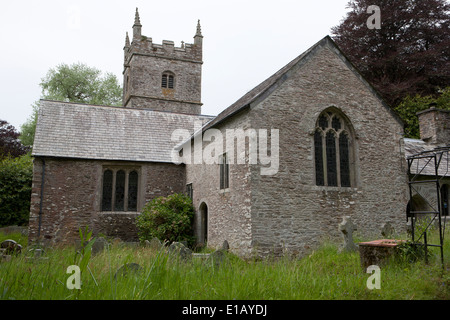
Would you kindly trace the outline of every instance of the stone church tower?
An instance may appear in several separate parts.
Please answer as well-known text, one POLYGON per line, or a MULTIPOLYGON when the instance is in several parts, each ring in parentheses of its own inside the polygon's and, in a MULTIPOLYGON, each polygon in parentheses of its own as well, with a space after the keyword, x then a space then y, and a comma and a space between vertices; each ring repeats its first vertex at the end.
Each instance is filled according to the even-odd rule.
POLYGON ((135 18, 131 43, 127 32, 124 50, 123 93, 123 106, 129 108, 139 108, 188 114, 201 114, 201 79, 202 57, 202 43, 203 37, 201 33, 200 22, 198 22, 196 33, 194 37, 194 43, 190 44, 182 42, 181 47, 175 47, 173 41, 163 40, 162 45, 153 43, 151 38, 142 35, 141 31, 142 27, 137 8, 135 18))

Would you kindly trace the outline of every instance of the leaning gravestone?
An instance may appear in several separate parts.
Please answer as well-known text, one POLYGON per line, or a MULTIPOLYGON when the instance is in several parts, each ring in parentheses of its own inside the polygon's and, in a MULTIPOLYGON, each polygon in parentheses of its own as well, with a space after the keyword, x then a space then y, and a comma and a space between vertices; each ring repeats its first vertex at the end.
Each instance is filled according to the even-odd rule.
POLYGON ((339 229, 342 233, 344 238, 344 243, 342 247, 341 246, 341 250, 346 251, 354 251, 358 250, 358 248, 353 241, 353 232, 357 230, 356 226, 353 223, 350 216, 344 216, 342 221, 339 225, 339 229))

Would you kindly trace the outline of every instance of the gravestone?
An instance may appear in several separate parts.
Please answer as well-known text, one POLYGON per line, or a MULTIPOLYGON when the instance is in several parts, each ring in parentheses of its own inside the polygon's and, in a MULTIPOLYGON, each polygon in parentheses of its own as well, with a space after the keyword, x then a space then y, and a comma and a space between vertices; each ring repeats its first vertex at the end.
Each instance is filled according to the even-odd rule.
POLYGON ((226 239, 223 243, 222 248, 222 250, 227 251, 229 250, 229 244, 227 240, 226 239))
POLYGON ((181 243, 179 242, 173 242, 168 248, 170 253, 178 255, 178 256, 184 260, 188 260, 189 259, 192 257, 192 251, 181 243))
POLYGON ((391 222, 386 222, 383 226, 381 232, 382 236, 385 238, 391 238, 394 234, 395 233, 395 229, 393 227, 390 223, 391 222))
POLYGON ((5 255, 9 255, 14 253, 18 254, 21 253, 22 247, 22 246, 15 241, 10 239, 6 239, 8 240, 4 240, 0 245, 0 248, 5 249, 4 252, 5 255))
POLYGON ((223 264, 226 258, 225 252, 223 250, 219 249, 210 254, 206 262, 210 264, 212 264, 216 267, 218 267, 223 264))
POLYGON ((350 216, 344 216, 342 221, 339 225, 339 229, 342 233, 344 238, 344 243, 342 247, 341 246, 341 250, 345 251, 349 251, 349 252, 358 250, 358 248, 353 241, 353 232, 357 230, 356 225, 354 225, 352 221, 350 216))
POLYGON ((150 240, 152 241, 145 240, 145 246, 153 250, 159 251, 163 246, 163 245, 159 239, 155 237, 150 240))
POLYGON ((100 238, 96 238, 92 246, 92 254, 97 254, 101 252, 109 245, 106 239, 102 237, 98 237, 100 238))
POLYGON ((138 264, 136 263, 128 263, 123 265, 117 270, 117 271, 114 276, 114 280, 115 279, 120 276, 121 277, 125 277, 132 274, 134 275, 138 275, 145 270, 138 264))

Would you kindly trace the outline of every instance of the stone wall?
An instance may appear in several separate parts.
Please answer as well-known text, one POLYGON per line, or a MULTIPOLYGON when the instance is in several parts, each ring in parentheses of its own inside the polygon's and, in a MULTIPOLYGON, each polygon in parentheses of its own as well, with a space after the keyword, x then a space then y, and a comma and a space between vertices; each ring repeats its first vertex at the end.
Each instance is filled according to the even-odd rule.
MULTIPOLYGON (((194 228, 197 236, 201 233, 201 213, 200 206, 205 203, 208 209, 208 216, 207 245, 211 247, 218 248, 227 240, 231 250, 244 256, 250 255, 252 246, 251 217, 251 192, 249 176, 250 174, 250 168, 248 164, 233 164, 229 166, 230 173, 229 184, 229 188, 220 190, 220 177, 218 160, 213 164, 192 164, 186 166, 186 183, 192 183, 193 187, 193 203, 196 210, 196 216, 194 228)), ((237 128, 249 128, 249 120, 245 113, 237 117, 231 119, 223 124, 220 129, 225 137, 225 130, 237 128)), ((208 147, 209 143, 206 140, 203 144, 203 148, 208 147)), ((225 152, 225 142, 222 150, 225 152)))
POLYGON ((280 87, 251 108, 249 116, 253 128, 280 128, 280 170, 275 176, 261 176, 257 167, 251 169, 252 221, 253 244, 261 254, 278 253, 285 250, 298 254, 303 254, 318 245, 323 239, 340 237, 337 227, 343 216, 350 216, 357 226, 359 235, 379 236, 382 224, 390 220, 397 231, 403 231, 407 198, 406 167, 400 145, 402 126, 391 113, 373 94, 372 90, 361 81, 336 54, 329 46, 316 48, 316 53, 311 55, 292 70, 290 76, 280 87), (315 179, 313 134, 318 116, 328 107, 334 107, 346 115, 354 129, 354 136, 349 146, 354 149, 354 184, 350 187, 330 187, 316 186, 315 179))
MULTIPOLYGON (((219 165, 187 165, 187 183, 192 183, 194 203, 199 216, 202 202, 208 205, 208 245, 218 248, 225 239, 229 242, 231 250, 242 255, 266 255, 288 253, 302 255, 318 246, 324 239, 341 237, 337 227, 344 216, 350 216, 358 229, 356 235, 379 237, 383 223, 390 221, 398 232, 404 231, 407 200, 406 164, 401 146, 402 126, 387 106, 383 105, 369 86, 338 57, 335 49, 326 45, 319 46, 281 79, 277 88, 263 93, 246 109, 215 126, 225 136, 226 129, 245 128, 279 130, 279 172, 273 175, 261 175, 261 165, 237 164, 230 165, 230 186, 228 190, 219 190, 219 165), (321 112, 332 107, 347 117, 353 129, 350 145, 354 153, 352 167, 353 183, 351 187, 330 187, 316 186, 315 177, 313 136, 317 119, 321 112)), ((209 144, 204 143, 203 151, 209 144)))
MULTIPOLYGON (((138 212, 101 212, 101 208, 103 167, 128 167, 139 168, 138 211, 148 201, 156 197, 184 191, 185 185, 184 167, 171 164, 156 163, 121 162, 46 158, 45 163, 45 174, 40 233, 41 237, 51 244, 60 244, 71 243, 79 238, 78 230, 88 225, 95 235, 100 234, 120 238, 125 241, 134 241, 138 238, 134 220, 138 212)), ((34 158, 34 164, 29 229, 29 241, 36 241, 38 236, 43 162, 43 158, 34 158)))
POLYGON ((130 48, 125 50, 124 79, 124 92, 123 103, 124 107, 141 108, 149 108, 155 110, 194 114, 201 114, 201 92, 202 46, 188 44, 183 48, 175 48, 172 41, 164 41, 163 45, 153 44, 150 38, 143 37, 133 41, 130 48), (164 72, 169 72, 174 75, 174 89, 161 87, 161 77, 164 72))

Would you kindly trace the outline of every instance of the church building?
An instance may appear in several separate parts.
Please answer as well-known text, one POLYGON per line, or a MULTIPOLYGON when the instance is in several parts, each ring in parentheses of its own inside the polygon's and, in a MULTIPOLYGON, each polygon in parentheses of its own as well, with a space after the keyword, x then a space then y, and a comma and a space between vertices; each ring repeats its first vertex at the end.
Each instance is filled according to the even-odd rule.
POLYGON ((52 244, 72 242, 78 238, 78 229, 87 226, 95 233, 120 238, 125 241, 138 241, 135 220, 145 203, 156 197, 182 192, 190 194, 196 212, 194 227, 197 242, 217 248, 227 239, 231 251, 243 256, 281 254, 305 254, 327 239, 340 237, 338 226, 344 216, 350 216, 360 236, 379 237, 381 227, 388 221, 399 232, 404 232, 408 194, 402 121, 349 61, 328 35, 216 116, 206 116, 201 113, 201 84, 203 37, 198 23, 193 43, 184 43, 176 48, 171 40, 158 44, 142 34, 139 15, 136 11, 132 37, 126 37, 124 51, 123 106, 116 107, 41 100, 33 150, 34 162, 33 185, 29 232, 30 241, 41 239, 52 244))

